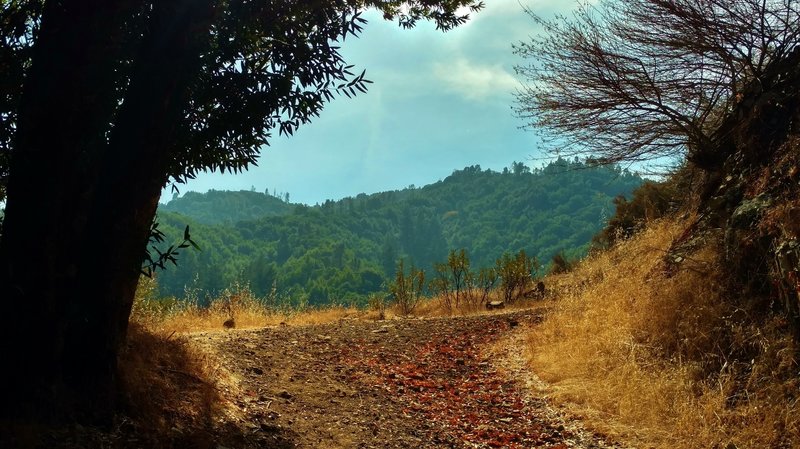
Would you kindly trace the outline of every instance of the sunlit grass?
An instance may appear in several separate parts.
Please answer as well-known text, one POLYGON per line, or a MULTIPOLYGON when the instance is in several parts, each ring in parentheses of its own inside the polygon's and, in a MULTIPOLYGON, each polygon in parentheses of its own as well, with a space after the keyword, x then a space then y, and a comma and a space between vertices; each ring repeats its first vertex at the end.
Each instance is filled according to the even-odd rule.
POLYGON ((471 293, 477 297, 471 300, 468 295, 466 300, 462 301, 456 306, 451 299, 449 309, 446 301, 440 296, 427 297, 423 299, 414 311, 414 315, 422 317, 437 317, 460 316, 467 316, 502 313, 519 310, 545 307, 550 303, 539 299, 534 299, 520 298, 508 303, 504 302, 503 307, 499 309, 487 310, 486 306, 486 302, 503 300, 501 292, 494 290, 489 293, 485 301, 481 297, 479 292, 471 293))
POLYGON ((531 330, 528 349, 530 368, 551 385, 551 396, 585 418, 596 429, 622 437, 638 447, 669 448, 726 448, 731 443, 739 448, 800 447, 800 418, 794 398, 797 393, 796 364, 792 357, 795 351, 778 318, 770 318, 764 311, 751 310, 747 300, 725 291, 720 276, 718 246, 711 238, 685 260, 671 276, 666 274, 663 259, 671 242, 683 232, 686 222, 666 220, 653 223, 640 235, 583 262, 574 272, 547 279, 559 296, 554 309, 542 325, 531 330))
POLYGON ((270 307, 263 298, 257 298, 246 285, 234 285, 225 290, 206 306, 200 305, 196 294, 191 293, 181 300, 166 300, 153 297, 154 282, 144 277, 140 283, 140 290, 133 308, 132 320, 144 325, 148 328, 165 332, 183 333, 221 330, 235 328, 243 329, 282 325, 306 325, 327 323, 346 318, 363 316, 365 312, 353 307, 334 305, 318 308, 293 309, 286 307, 270 307))

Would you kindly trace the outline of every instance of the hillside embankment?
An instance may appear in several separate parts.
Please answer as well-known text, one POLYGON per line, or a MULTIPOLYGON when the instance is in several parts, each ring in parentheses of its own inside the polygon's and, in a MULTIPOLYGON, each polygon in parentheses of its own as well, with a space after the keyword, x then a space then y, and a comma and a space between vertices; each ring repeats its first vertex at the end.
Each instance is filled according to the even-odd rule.
POLYGON ((635 236, 583 261, 573 272, 548 279, 556 296, 553 309, 542 324, 531 329, 527 353, 530 367, 547 383, 551 398, 586 418, 587 424, 635 447, 674 449, 717 448, 727 449, 800 448, 800 419, 798 413, 797 343, 792 336, 792 325, 780 305, 770 303, 770 297, 740 287, 731 274, 724 243, 725 235, 720 230, 691 233, 697 217, 687 216, 683 219, 668 218, 652 222, 635 236), (675 242, 688 239, 693 242, 675 250, 675 242))

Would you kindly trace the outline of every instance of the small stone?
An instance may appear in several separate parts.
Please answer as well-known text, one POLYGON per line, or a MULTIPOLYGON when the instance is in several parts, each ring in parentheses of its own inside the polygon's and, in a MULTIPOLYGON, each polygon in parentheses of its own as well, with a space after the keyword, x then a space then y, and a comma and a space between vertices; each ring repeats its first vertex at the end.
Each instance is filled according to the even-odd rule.
POLYGON ((283 390, 277 396, 283 399, 289 400, 293 398, 293 395, 288 392, 289 391, 283 390))

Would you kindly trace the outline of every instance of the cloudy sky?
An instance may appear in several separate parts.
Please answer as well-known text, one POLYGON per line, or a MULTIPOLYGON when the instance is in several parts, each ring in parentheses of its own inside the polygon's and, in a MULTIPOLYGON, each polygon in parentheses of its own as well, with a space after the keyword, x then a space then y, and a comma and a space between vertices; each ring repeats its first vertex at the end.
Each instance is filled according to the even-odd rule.
POLYGON ((532 21, 522 8, 524 4, 545 17, 572 9, 574 0, 487 0, 485 9, 475 15, 468 24, 446 33, 437 32, 430 23, 422 23, 412 30, 404 30, 372 13, 364 15, 369 21, 360 37, 343 42, 341 53, 358 70, 367 69, 366 77, 374 82, 367 93, 353 99, 339 98, 327 105, 321 116, 290 137, 274 137, 270 146, 264 149, 258 165, 239 175, 207 173, 180 187, 180 191, 247 190, 289 192, 291 201, 313 205, 331 199, 402 188, 412 184, 420 186, 445 178, 454 170, 477 164, 484 168, 500 170, 515 161, 525 161, 536 166, 541 163, 531 159, 540 157, 534 133, 518 129, 524 123, 512 114, 513 94, 519 85, 513 66, 525 62, 512 53, 511 45, 537 33, 532 21))

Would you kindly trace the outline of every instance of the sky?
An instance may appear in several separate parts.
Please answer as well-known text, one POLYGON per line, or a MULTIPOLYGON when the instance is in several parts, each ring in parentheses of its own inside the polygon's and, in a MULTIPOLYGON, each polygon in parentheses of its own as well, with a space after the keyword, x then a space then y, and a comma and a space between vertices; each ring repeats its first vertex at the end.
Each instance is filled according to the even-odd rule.
MULTIPOLYGON (((326 200, 429 184, 449 176, 455 170, 474 165, 499 171, 518 160, 538 167, 544 155, 538 150, 535 133, 520 129, 525 123, 513 114, 514 93, 521 85, 514 73, 514 66, 526 63, 512 52, 512 44, 527 40, 538 32, 532 20, 523 10, 523 4, 545 18, 568 11, 577 5, 573 0, 485 0, 486 7, 464 25, 446 33, 436 31, 431 23, 419 23, 415 29, 404 30, 370 10, 363 16, 369 20, 358 39, 347 38, 339 51, 357 72, 366 69, 366 78, 373 81, 367 92, 352 99, 342 96, 327 104, 321 115, 289 137, 273 135, 270 146, 263 148, 257 166, 239 174, 202 173, 179 188, 181 192, 216 190, 250 190, 289 193, 291 202, 313 205, 326 200)), ((173 197, 167 188, 161 200, 173 197)))

